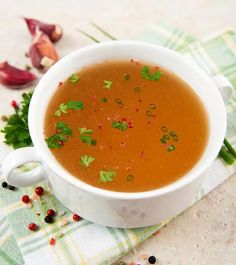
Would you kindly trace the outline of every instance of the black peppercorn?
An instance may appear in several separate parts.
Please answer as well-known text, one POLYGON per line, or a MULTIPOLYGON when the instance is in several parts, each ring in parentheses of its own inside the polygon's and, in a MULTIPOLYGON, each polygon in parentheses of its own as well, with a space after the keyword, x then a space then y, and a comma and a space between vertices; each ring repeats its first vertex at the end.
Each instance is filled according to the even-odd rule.
POLYGON ((3 188, 7 188, 8 186, 7 182, 2 182, 2 186, 3 188))
POLYGON ((155 256, 151 256, 148 258, 148 262, 151 264, 155 264, 156 262, 157 261, 155 256))
POLYGON ((14 190, 17 188, 11 185, 8 186, 9 190, 15 191, 14 190))
POLYGON ((44 221, 47 223, 53 223, 53 221, 54 221, 52 216, 48 215, 44 218, 44 221))

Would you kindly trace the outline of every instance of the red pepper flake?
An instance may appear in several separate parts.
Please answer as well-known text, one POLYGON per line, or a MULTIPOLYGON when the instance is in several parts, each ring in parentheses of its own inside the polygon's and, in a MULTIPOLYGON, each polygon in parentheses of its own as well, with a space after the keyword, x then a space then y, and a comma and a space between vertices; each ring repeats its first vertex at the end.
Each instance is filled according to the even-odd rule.
POLYGON ((159 66, 154 66, 155 71, 156 70, 159 70, 160 69, 159 66))
POLYGON ((98 109, 94 109, 94 112, 98 111, 96 110, 98 109))
POLYGON ((130 60, 132 64, 134 61, 133 59, 130 60))
POLYGON ((151 121, 148 121, 147 124, 151 124, 151 121))
POLYGON ((131 168, 130 166, 126 166, 125 168, 128 172, 129 170, 130 172, 131 168))
POLYGON ((109 146, 110 149, 112 149, 112 146, 109 146))
POLYGON ((140 158, 143 157, 144 153, 144 151, 141 151, 139 155, 140 158))
POLYGON ((139 102, 142 102, 141 98, 140 100, 139 98, 139 102))
POLYGON ((62 146, 64 146, 64 142, 61 140, 59 140, 58 143, 59 144, 62 146))
POLYGON ((52 246, 56 244, 56 240, 53 238, 51 238, 50 241, 50 245, 52 245, 52 246))
POLYGON ((137 107, 136 112, 139 112, 139 109, 137 107))
POLYGON ((18 105, 16 101, 14 99, 11 103, 11 106, 16 109, 18 108, 18 105))
POLYGON ((59 82, 58 87, 62 86, 63 84, 63 82, 59 82))
POLYGON ((125 147, 126 143, 124 142, 120 142, 120 146, 123 147, 125 147))
POLYGON ((102 128, 102 125, 100 124, 99 123, 98 127, 101 131, 102 128))
POLYGON ((153 114, 153 118, 156 118, 156 114, 153 114))

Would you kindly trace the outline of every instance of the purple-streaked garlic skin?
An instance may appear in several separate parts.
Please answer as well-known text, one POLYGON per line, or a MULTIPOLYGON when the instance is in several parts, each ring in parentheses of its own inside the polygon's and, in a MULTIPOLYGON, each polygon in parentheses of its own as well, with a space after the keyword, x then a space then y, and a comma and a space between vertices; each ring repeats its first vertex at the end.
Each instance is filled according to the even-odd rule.
POLYGON ((52 42, 56 42, 61 38, 63 33, 62 29, 59 25, 53 24, 48 24, 38 20, 29 18, 24 18, 25 21, 32 36, 34 36, 37 30, 37 29, 41 31, 47 35, 50 39, 52 42))
POLYGON ((34 35, 32 43, 29 50, 29 57, 33 66, 39 70, 44 72, 48 70, 58 59, 58 56, 56 51, 52 43, 47 35, 41 31, 40 31, 36 29, 35 35, 34 35))
POLYGON ((18 89, 26 87, 32 84, 37 78, 34 74, 27 70, 23 70, 15 67, 11 65, 6 61, 0 63, 0 84, 13 89, 18 89))

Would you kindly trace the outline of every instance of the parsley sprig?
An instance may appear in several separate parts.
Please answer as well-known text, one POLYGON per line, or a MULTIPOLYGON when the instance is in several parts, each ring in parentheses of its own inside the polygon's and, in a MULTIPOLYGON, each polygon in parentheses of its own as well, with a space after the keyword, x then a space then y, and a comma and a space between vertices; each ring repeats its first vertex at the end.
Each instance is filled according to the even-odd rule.
POLYGON ((56 116, 60 117, 62 113, 68 113, 68 109, 73 110, 82 110, 84 106, 82 101, 78 100, 79 101, 75 101, 71 100, 66 103, 61 103, 59 106, 59 107, 54 114, 56 116))
POLYGON ((128 124, 123 121, 113 121, 112 124, 112 128, 118 129, 122 131, 124 131, 128 129, 128 124))
POLYGON ((95 159, 94 157, 87 155, 82 155, 80 158, 80 163, 85 167, 89 167, 90 165, 95 159))
POLYGON ((28 124, 28 112, 30 101, 32 96, 32 92, 28 92, 30 93, 24 93, 22 96, 21 106, 16 108, 14 108, 15 112, 15 113, 10 116, 7 120, 6 122, 7 122, 5 126, 1 131, 4 135, 6 144, 11 146, 15 149, 32 145, 32 141, 29 133, 28 124))
POLYGON ((96 145, 96 140, 92 139, 91 135, 93 134, 93 130, 85 128, 78 128, 80 132, 80 138, 83 143, 87 143, 89 145, 96 145))
POLYGON ((108 182, 112 182, 114 177, 116 176, 116 172, 114 171, 105 171, 101 170, 99 173, 99 181, 104 183, 108 182))
POLYGON ((68 137, 72 135, 72 129, 68 127, 68 125, 64 122, 60 122, 56 123, 56 133, 46 139, 45 140, 49 148, 60 148, 68 141, 68 137))
POLYGON ((158 81, 161 77, 164 74, 159 70, 155 71, 152 73, 150 73, 149 67, 145 65, 145 67, 144 65, 141 69, 141 74, 144 80, 145 79, 152 81, 158 81))
POLYGON ((75 74, 72 74, 69 78, 69 79, 72 84, 76 84, 79 80, 80 79, 78 75, 74 73, 75 74))
POLYGON ((112 83, 113 85, 112 81, 108 80, 104 80, 104 88, 108 89, 109 91, 112 87, 112 83))

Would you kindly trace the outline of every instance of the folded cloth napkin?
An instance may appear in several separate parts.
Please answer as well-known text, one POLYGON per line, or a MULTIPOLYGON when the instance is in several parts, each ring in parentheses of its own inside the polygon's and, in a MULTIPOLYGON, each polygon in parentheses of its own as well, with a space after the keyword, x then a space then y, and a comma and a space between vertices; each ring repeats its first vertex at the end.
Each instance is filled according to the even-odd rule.
MULTIPOLYGON (((72 218, 73 214, 60 203, 50 192, 45 183, 41 183, 47 193, 40 199, 34 198, 31 208, 27 208, 21 201, 22 194, 28 194, 33 197, 35 187, 22 188, 12 191, 0 187, 0 264, 5 265, 24 264, 35 265, 48 264, 52 265, 56 264, 65 265, 103 265, 110 264, 116 261, 123 255, 157 231, 165 224, 175 217, 151 227, 135 229, 117 229, 100 226, 85 220, 74 222, 72 218), (48 208, 53 208, 57 213, 54 224, 46 224, 43 219, 48 208), (30 232, 27 227, 30 222, 36 222, 40 228, 37 232, 30 232), (56 239, 55 245, 50 245, 50 238, 56 239)), ((139 39, 167 47, 188 54, 193 59, 209 74, 224 74, 232 83, 236 88, 236 34, 232 29, 228 29, 207 39, 199 41, 177 28, 172 28, 165 25, 159 25, 142 35, 139 39)), ((206 173, 206 178, 201 190, 197 196, 196 201, 212 190, 229 177, 232 173, 236 171, 236 167, 224 165, 218 158, 206 173)), ((228 127, 227 136, 234 145, 236 144, 236 92, 227 104, 228 120, 228 127)))

